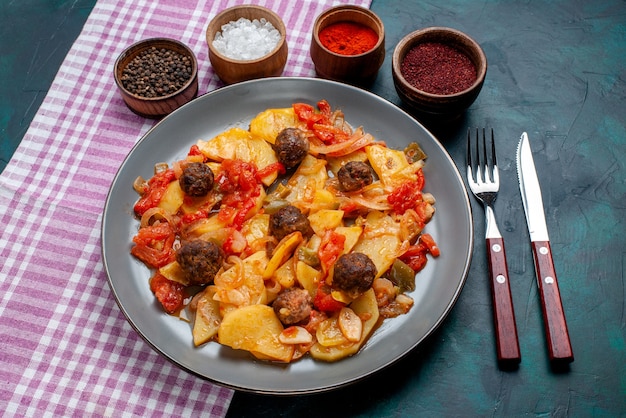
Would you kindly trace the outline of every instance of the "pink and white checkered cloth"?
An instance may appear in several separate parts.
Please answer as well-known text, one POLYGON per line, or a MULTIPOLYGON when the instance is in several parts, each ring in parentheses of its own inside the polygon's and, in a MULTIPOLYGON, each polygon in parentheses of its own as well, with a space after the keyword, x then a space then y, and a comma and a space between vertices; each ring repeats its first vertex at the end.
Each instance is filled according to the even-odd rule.
MULTIPOLYGON (((14 157, 0 177, 0 409, 11 416, 207 416, 224 417, 234 392, 198 378, 171 364, 150 348, 129 325, 118 308, 109 289, 101 258, 100 231, 103 208, 109 187, 118 168, 134 144, 155 122, 135 115, 128 110, 119 95, 113 79, 113 63, 124 48, 141 39, 162 36, 178 39, 192 48, 199 61, 199 95, 221 86, 208 61, 204 32, 210 19, 223 9, 246 2, 238 0, 164 0, 143 2, 128 0, 99 0, 65 60, 14 157)), ((258 0, 252 2, 269 8, 281 15, 288 29, 289 58, 284 76, 315 76, 308 51, 312 24, 318 14, 338 2, 330 0, 258 0)), ((370 7, 370 0, 350 0, 342 2, 370 7)))

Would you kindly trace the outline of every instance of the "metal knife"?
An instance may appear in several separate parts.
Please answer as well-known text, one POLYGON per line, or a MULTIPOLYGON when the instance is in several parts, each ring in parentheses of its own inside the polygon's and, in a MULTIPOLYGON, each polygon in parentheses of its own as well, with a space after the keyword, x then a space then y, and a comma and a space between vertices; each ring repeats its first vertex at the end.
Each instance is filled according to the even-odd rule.
POLYGON ((574 358, 556 275, 548 233, 540 187, 527 133, 525 131, 521 136, 517 151, 517 168, 522 199, 528 226, 543 314, 550 361, 561 363, 573 362, 574 358))

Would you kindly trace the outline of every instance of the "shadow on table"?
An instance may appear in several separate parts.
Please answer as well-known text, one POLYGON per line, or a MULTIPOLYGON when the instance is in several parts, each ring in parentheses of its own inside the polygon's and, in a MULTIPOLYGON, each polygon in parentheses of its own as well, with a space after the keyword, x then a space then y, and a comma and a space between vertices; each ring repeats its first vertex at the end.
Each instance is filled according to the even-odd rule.
POLYGON ((245 392, 236 392, 228 410, 227 418, 263 417, 294 417, 305 418, 322 417, 326 418, 370 415, 375 416, 377 411, 384 410, 388 411, 393 410, 393 406, 384 406, 393 398, 394 394, 405 390, 408 385, 415 384, 416 379, 425 364, 432 361, 433 353, 441 343, 440 331, 438 329, 415 349, 397 362, 370 377, 346 387, 321 394, 294 396, 282 396, 258 395, 245 392))

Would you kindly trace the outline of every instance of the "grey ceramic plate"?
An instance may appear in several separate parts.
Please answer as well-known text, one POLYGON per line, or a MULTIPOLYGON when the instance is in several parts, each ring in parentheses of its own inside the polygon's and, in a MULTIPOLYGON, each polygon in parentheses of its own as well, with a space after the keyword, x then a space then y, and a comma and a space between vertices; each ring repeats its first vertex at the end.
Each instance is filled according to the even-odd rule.
POLYGON ((225 87, 195 99, 166 117, 141 138, 121 166, 113 182, 105 206, 102 227, 103 259, 111 288, 120 308, 136 331, 157 351, 174 363, 190 372, 219 384, 239 390, 271 394, 298 394, 322 392, 344 386, 369 376, 396 361, 419 344, 439 326, 455 303, 463 287, 471 259, 473 232, 471 211, 467 192, 455 164, 443 147, 424 127, 394 105, 369 92, 342 84, 318 79, 296 78, 274 78, 246 82, 225 87), (156 303, 147 283, 151 273, 143 264, 130 256, 131 241, 139 225, 132 215, 132 207, 138 196, 132 188, 133 180, 140 175, 147 179, 152 175, 154 162, 171 162, 183 158, 190 147, 199 139, 209 139, 230 127, 237 126, 247 129, 249 121, 266 108, 288 107, 295 102, 313 103, 325 98, 333 108, 341 108, 352 126, 360 126, 393 148, 401 149, 412 141, 418 141, 428 156, 425 172, 427 190, 436 196, 436 214, 425 230, 436 239, 442 254, 439 258, 430 260, 418 277, 416 290, 411 294, 416 303, 408 314, 384 322, 357 355, 331 364, 315 361, 308 357, 289 365, 272 364, 254 360, 248 353, 233 350, 213 342, 194 349, 189 325, 164 313, 156 303))

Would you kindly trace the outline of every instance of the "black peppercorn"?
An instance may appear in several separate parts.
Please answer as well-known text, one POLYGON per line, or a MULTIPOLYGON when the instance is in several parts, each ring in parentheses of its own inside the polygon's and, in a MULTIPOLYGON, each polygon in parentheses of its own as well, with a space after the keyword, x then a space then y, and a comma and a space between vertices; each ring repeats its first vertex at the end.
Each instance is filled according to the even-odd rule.
POLYGON ((124 69, 122 73, 121 80, 123 87, 132 93, 142 97, 151 98, 164 96, 175 92, 181 89, 191 77, 191 59, 187 56, 178 52, 164 48, 152 47, 143 51, 130 61, 124 69))

